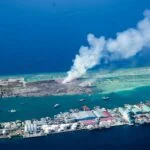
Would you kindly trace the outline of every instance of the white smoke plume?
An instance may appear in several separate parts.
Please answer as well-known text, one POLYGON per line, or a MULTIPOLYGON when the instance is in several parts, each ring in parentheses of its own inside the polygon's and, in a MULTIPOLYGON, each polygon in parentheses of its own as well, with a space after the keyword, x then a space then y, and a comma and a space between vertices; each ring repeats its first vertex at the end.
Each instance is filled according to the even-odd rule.
POLYGON ((106 58, 110 61, 118 60, 123 59, 127 59, 136 55, 137 53, 145 48, 150 47, 150 10, 146 10, 145 12, 144 10, 144 19, 138 22, 136 28, 130 28, 122 32, 118 33, 117 32, 116 39, 108 38, 110 39, 105 40, 105 37, 96 38, 93 34, 88 34, 87 38, 89 45, 89 47, 82 46, 79 50, 79 54, 77 55, 76 55, 73 66, 72 66, 70 71, 67 72, 68 76, 64 79, 63 83, 66 83, 78 78, 85 74, 87 70, 92 68, 101 63, 101 60, 106 58))

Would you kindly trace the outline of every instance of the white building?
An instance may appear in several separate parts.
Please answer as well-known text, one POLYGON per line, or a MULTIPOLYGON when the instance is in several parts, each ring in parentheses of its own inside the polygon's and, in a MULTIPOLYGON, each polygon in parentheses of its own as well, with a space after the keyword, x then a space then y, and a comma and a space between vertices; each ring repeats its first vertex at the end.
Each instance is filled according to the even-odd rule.
POLYGON ((118 110, 122 116, 125 121, 130 122, 130 116, 128 111, 123 108, 119 107, 118 110))

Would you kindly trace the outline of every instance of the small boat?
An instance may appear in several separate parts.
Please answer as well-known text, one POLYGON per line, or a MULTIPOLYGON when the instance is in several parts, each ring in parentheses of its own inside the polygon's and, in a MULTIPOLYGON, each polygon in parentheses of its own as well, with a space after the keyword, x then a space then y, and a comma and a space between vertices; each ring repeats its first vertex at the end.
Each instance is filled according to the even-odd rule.
POLYGON ((102 99, 103 100, 109 100, 111 98, 107 96, 103 96, 102 99))
POLYGON ((55 103, 54 108, 56 108, 60 107, 60 104, 56 104, 55 103))
POLYGON ((9 110, 10 113, 15 113, 17 111, 14 109, 9 110))
POLYGON ((80 99, 79 102, 84 102, 86 100, 84 99, 80 99))

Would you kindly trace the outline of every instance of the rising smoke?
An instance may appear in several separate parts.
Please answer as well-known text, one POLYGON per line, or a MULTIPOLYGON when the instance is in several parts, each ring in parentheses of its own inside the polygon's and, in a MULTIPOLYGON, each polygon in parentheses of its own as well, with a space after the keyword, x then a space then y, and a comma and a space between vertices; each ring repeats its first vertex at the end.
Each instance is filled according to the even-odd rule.
POLYGON ((85 74, 87 70, 92 68, 101 63, 102 59, 109 59, 110 62, 115 60, 126 59, 127 59, 134 56, 140 51, 141 51, 145 48, 150 47, 150 10, 146 10, 145 12, 144 10, 144 19, 138 22, 136 28, 130 28, 122 32, 118 33, 117 32, 116 39, 114 39, 110 38, 106 40, 105 37, 96 38, 93 34, 88 34, 87 39, 89 46, 83 46, 79 49, 79 53, 75 58, 73 65, 71 68, 71 70, 67 72, 67 76, 63 81, 63 83, 66 83, 78 78, 85 74))

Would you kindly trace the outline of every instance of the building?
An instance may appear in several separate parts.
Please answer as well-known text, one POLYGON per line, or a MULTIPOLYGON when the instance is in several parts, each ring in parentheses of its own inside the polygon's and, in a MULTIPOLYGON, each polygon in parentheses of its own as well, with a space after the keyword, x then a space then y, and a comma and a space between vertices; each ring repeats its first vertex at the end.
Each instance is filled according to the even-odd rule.
POLYGON ((94 110, 93 111, 93 112, 97 118, 104 118, 111 117, 111 114, 106 110, 102 110, 98 108, 94 110))
POLYGON ((133 114, 138 114, 142 112, 140 108, 136 106, 132 106, 134 107, 131 109, 131 112, 135 113, 133 114))
POLYGON ((125 121, 130 122, 131 118, 130 117, 129 111, 126 110, 126 109, 119 107, 118 110, 121 115, 125 121))
POLYGON ((71 117, 75 119, 76 121, 89 120, 97 118, 96 117, 92 111, 78 111, 80 112, 73 113, 72 112, 71 117))
POLYGON ((103 114, 101 110, 101 109, 98 108, 98 109, 93 110, 93 112, 97 118, 101 118, 105 116, 103 114))
POLYGON ((32 123, 30 120, 26 120, 28 121, 25 121, 24 130, 25 133, 30 133, 28 134, 32 133, 36 133, 37 131, 37 126, 35 122, 32 123))

